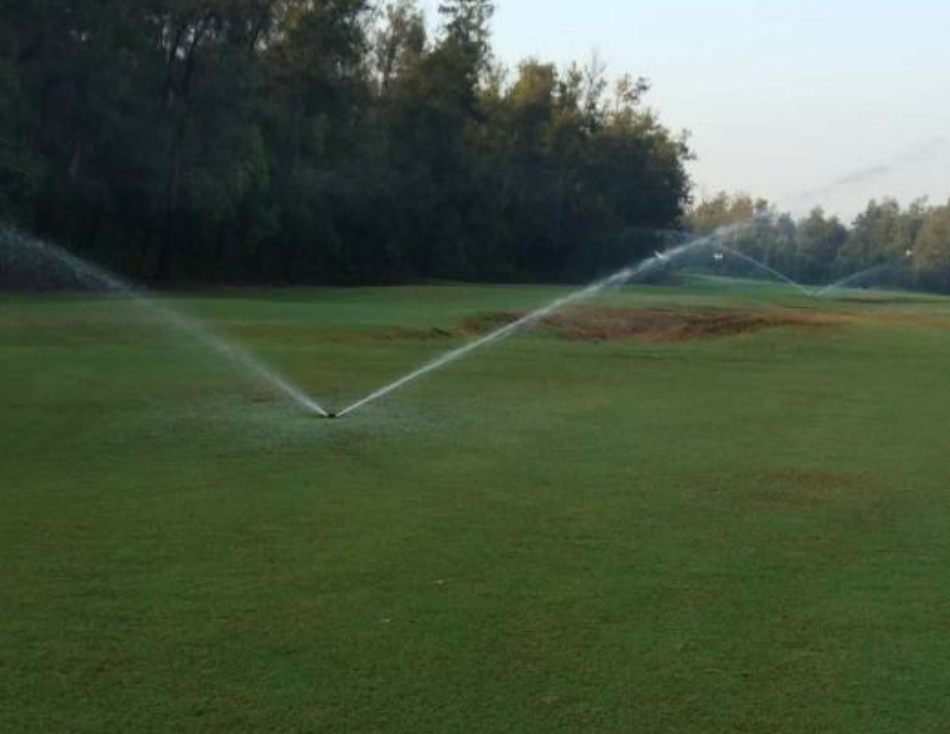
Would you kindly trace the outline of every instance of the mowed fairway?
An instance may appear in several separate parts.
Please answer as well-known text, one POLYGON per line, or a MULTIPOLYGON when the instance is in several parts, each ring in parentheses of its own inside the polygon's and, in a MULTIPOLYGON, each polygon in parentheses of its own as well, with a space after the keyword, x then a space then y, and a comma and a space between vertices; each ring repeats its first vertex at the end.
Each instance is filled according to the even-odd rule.
MULTIPOLYGON (((940 732, 950 718, 950 300, 863 293, 817 303, 783 289, 707 282, 687 288, 630 288, 594 303, 602 312, 677 316, 642 335, 547 327, 478 353, 340 421, 319 420, 296 411, 190 342, 157 326, 128 302, 72 295, 0 297, 0 731, 629 732, 940 732), (741 319, 727 329, 714 326, 723 314, 741 319)), ((239 292, 178 298, 174 302, 266 358, 335 409, 466 339, 487 314, 520 312, 566 292, 557 288, 445 287, 396 289, 239 292)))

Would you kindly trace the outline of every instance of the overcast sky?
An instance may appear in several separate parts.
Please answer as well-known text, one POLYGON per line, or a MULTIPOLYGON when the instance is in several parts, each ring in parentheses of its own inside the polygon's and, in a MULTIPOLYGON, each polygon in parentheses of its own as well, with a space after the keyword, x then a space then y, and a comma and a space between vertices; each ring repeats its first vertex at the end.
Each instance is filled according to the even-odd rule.
MULTIPOLYGON (((671 129, 689 129, 698 159, 692 173, 700 195, 722 189, 742 190, 767 197, 790 209, 803 209, 815 203, 849 217, 869 198, 892 194, 905 201, 925 195, 943 203, 950 195, 950 0, 498 0, 494 28, 496 54, 509 66, 528 55, 560 63, 589 59, 596 49, 614 76, 627 72, 650 79, 654 88, 647 100, 671 129), (801 192, 815 191, 815 199, 802 199, 801 192)), ((439 0, 425 0, 424 5, 433 10, 439 0)))

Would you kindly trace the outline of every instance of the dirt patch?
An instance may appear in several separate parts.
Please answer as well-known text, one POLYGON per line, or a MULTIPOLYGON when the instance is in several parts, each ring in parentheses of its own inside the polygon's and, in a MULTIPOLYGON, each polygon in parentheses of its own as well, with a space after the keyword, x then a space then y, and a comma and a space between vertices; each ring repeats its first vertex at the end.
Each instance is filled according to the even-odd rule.
POLYGON ((917 326, 931 329, 944 330, 950 330, 950 317, 942 315, 930 314, 899 313, 880 311, 876 312, 854 314, 853 318, 890 325, 905 326, 917 326))
POLYGON ((879 505, 882 499, 880 488, 871 476, 865 474, 789 468, 771 472, 763 476, 761 485, 758 489, 745 493, 746 501, 764 508, 781 509, 807 509, 836 507, 856 512, 866 511, 879 505))
MULTIPOLYGON (((586 341, 614 341, 635 340, 649 342, 674 342, 705 338, 720 338, 768 329, 793 326, 804 327, 824 326, 829 323, 813 314, 760 312, 736 310, 672 310, 601 307, 597 308, 579 308, 543 319, 535 328, 569 340, 586 341)), ((469 334, 485 333, 513 322, 524 315, 516 312, 496 312, 471 318, 461 323, 461 330, 469 334)))
POLYGON ((766 478, 770 483, 786 485, 803 486, 811 488, 824 489, 830 487, 855 490, 865 489, 874 482, 869 475, 853 474, 823 470, 807 470, 796 468, 785 468, 767 473, 766 478))
POLYGON ((388 341, 414 340, 425 341, 445 339, 455 337, 459 335, 456 331, 436 327, 430 328, 421 328, 391 327, 375 334, 375 338, 388 341))
MULTIPOLYGON (((534 331, 573 341, 605 342, 612 341, 675 342, 707 338, 721 338, 781 327, 825 327, 849 322, 847 317, 833 312, 819 314, 814 311, 721 309, 637 309, 626 307, 576 307, 542 320, 533 326, 534 331)), ((454 341, 479 337, 508 325, 524 317, 528 312, 496 311, 474 315, 454 324, 436 327, 406 327, 393 325, 370 329, 343 331, 320 331, 309 325, 284 326, 279 337, 291 340, 318 340, 324 344, 339 343, 349 344, 410 341, 425 342, 454 341)), ((270 323, 246 322, 229 324, 229 330, 248 340, 273 338, 275 326, 270 323)))

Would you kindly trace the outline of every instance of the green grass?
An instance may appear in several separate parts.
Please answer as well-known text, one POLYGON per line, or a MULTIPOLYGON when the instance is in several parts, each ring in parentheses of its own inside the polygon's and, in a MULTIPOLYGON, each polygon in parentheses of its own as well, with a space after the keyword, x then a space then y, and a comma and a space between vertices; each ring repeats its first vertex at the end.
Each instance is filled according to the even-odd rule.
MULTIPOLYGON (((648 732, 943 732, 950 721, 950 435, 950 301, 888 294, 814 302, 780 289, 707 282, 684 288, 642 288, 613 293, 602 302, 652 308, 756 309, 809 315, 832 322, 823 328, 788 327, 685 342, 575 342, 547 332, 520 336, 478 354, 340 422, 304 416, 121 302, 74 296, 0 298, 0 731, 648 732)), ((264 356, 334 407, 361 396, 459 341, 423 335, 479 313, 529 308, 563 292, 555 288, 441 287, 430 288, 237 292, 178 298, 177 303, 264 356)))

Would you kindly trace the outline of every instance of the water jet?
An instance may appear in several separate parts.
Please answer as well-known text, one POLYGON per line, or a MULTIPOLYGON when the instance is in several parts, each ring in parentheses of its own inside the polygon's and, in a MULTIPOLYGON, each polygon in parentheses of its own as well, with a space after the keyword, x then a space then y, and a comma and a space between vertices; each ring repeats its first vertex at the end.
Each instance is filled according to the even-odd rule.
POLYGON ((467 356, 475 351, 493 344, 531 327, 563 309, 593 297, 608 289, 624 285, 636 278, 642 276, 695 250, 713 244, 720 245, 721 238, 735 234, 742 229, 754 224, 754 220, 721 227, 712 233, 688 241, 663 252, 656 251, 653 256, 624 268, 609 276, 560 298, 498 329, 444 354, 410 373, 379 389, 339 411, 337 418, 341 418, 391 394, 430 373, 441 369, 467 356))
POLYGON ((175 331, 188 335, 196 342, 225 360, 236 369, 253 378, 304 411, 323 416, 328 412, 296 384, 244 348, 224 337, 195 319, 158 300, 144 288, 121 278, 107 269, 81 258, 65 249, 29 235, 13 227, 0 224, 0 246, 14 256, 14 266, 19 265, 17 258, 24 258, 26 267, 38 264, 64 269, 69 273, 71 281, 93 291, 129 298, 131 303, 159 323, 175 331))
POLYGON ((857 287, 863 287, 874 281, 877 277, 885 274, 897 269, 900 264, 891 262, 875 266, 850 275, 835 282, 823 288, 817 290, 814 294, 816 298, 822 298, 831 293, 840 290, 857 287))

